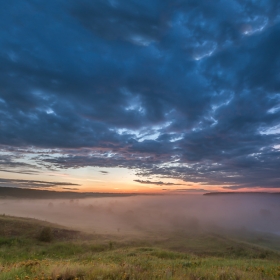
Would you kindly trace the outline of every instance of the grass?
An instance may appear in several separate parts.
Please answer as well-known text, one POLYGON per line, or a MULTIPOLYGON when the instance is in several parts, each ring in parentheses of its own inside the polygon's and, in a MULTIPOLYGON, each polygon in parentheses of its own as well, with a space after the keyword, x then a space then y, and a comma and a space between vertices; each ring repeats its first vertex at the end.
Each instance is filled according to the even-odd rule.
POLYGON ((151 232, 145 239, 139 238, 94 235, 86 234, 71 230, 55 225, 31 219, 0 216, 0 280, 20 279, 63 280, 87 279, 106 280, 140 280, 167 279, 171 280, 188 279, 192 280, 215 279, 254 279, 258 280, 280 279, 280 256, 278 251, 271 250, 261 238, 259 245, 254 234, 251 243, 247 235, 243 238, 238 235, 230 237, 224 234, 187 232, 161 233, 151 232), (54 237, 51 242, 41 242, 38 237, 44 227, 50 228, 54 237))

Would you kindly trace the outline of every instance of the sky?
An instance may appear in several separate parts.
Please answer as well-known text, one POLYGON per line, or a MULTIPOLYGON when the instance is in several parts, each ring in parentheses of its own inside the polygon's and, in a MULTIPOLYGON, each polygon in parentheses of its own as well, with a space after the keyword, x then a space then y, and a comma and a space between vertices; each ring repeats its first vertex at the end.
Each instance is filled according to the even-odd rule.
POLYGON ((280 185, 280 0, 191 0, 187 1, 177 0, 51 0, 47 1, 29 0, 0 1, 0 186, 12 187, 102 192, 132 192, 179 193, 215 191, 278 191, 280 185))

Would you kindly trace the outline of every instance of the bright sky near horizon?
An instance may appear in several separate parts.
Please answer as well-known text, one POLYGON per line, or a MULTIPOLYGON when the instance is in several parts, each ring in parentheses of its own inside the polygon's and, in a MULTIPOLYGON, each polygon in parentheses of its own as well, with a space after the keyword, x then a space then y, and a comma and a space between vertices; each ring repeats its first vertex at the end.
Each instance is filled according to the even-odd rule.
POLYGON ((255 190, 278 191, 280 183, 280 0, 266 0, 187 1, 179 0, 58 0, 43 1, 29 0, 13 0, 0 2, 0 186, 65 190, 109 192, 171 192, 242 191, 255 190))

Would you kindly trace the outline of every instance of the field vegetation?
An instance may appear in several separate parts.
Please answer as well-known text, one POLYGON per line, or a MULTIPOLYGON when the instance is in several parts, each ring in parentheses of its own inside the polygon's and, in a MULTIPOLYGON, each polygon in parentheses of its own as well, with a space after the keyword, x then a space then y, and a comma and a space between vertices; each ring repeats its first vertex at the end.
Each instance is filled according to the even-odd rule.
POLYGON ((54 224, 26 218, 18 218, 2 215, 0 219, 0 280, 21 280, 25 279, 42 280, 69 280, 82 279, 111 280, 184 279, 198 280, 207 279, 280 279, 280 255, 278 251, 271 248, 271 240, 279 244, 279 238, 275 236, 268 236, 263 234, 235 232, 230 235, 225 232, 219 234, 212 232, 197 232, 181 230, 170 232, 147 232, 146 236, 91 234, 65 228, 54 224))

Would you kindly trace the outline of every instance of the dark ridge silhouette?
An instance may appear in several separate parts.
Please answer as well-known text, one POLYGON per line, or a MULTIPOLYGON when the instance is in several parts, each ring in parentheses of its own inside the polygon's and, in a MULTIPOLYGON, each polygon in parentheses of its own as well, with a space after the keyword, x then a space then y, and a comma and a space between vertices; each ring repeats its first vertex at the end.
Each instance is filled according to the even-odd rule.
POLYGON ((131 193, 109 193, 91 192, 87 192, 83 193, 66 191, 64 192, 45 190, 26 189, 20 188, 0 187, 0 198, 15 198, 48 199, 72 199, 87 198, 96 197, 94 198, 103 197, 124 197, 135 196, 139 194, 131 193))
POLYGON ((266 194, 273 195, 278 194, 279 196, 280 192, 208 192, 210 193, 206 193, 202 195, 209 195, 207 196, 212 195, 261 195, 266 194))

